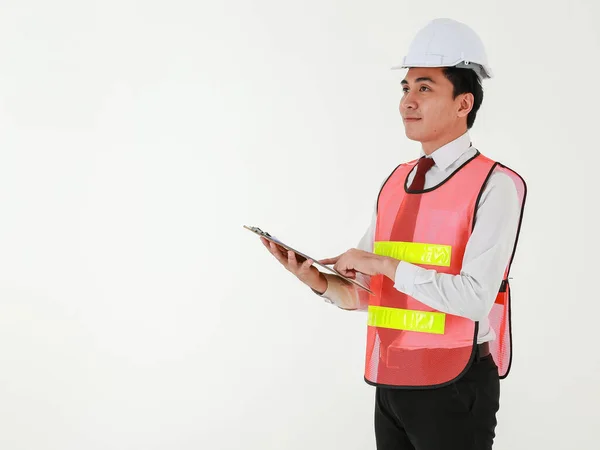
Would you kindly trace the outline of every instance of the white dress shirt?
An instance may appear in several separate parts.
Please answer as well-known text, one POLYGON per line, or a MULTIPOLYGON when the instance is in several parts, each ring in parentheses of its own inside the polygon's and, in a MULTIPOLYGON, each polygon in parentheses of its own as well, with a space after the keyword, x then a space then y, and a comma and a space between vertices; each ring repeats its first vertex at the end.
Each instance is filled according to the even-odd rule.
MULTIPOLYGON (((461 270, 458 275, 439 273, 435 270, 423 268, 404 261, 399 262, 393 285, 396 289, 441 312, 466 317, 479 322, 478 344, 495 339, 495 333, 489 325, 488 315, 494 303, 513 249, 520 217, 519 199, 515 185, 507 174, 496 172, 489 179, 479 200, 475 215, 475 225, 466 247, 461 270)), ((455 140, 439 148, 431 154, 435 164, 425 175, 425 190, 441 183, 466 161, 475 155, 477 149, 471 146, 471 140, 468 132, 455 140)), ((340 308, 363 311, 367 311, 369 293, 332 275, 325 274, 329 285, 322 296, 340 308)), ((369 227, 356 248, 373 253, 377 214, 375 210, 369 227)), ((371 277, 357 273, 357 279, 369 286, 371 277)), ((409 186, 415 174, 414 168, 409 175, 409 186)))

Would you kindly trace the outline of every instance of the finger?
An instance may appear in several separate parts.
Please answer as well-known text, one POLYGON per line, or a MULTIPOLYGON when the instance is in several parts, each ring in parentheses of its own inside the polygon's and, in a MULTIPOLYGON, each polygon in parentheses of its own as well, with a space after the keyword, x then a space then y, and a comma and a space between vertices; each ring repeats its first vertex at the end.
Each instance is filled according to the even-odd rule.
POLYGON ((356 271, 352 269, 341 269, 343 270, 338 270, 339 273, 348 278, 355 279, 356 277, 356 271))
POLYGON ((269 248, 271 252, 275 257, 281 264, 286 265, 287 263, 287 258, 279 251, 275 245, 271 242, 269 248))
POLYGON ((340 256, 318 260, 318 262, 324 265, 329 265, 337 263, 341 255, 340 256))
POLYGON ((349 273, 353 270, 351 266, 349 268, 349 264, 347 260, 341 260, 343 261, 339 261, 334 265, 333 269, 344 276, 348 276, 349 273))
POLYGON ((287 257, 287 254, 288 250, 281 246, 277 244, 275 244, 275 245, 277 249, 283 256, 287 257))
POLYGON ((275 254, 276 250, 276 249, 273 243, 267 240, 266 239, 265 245, 269 250, 271 253, 275 254))
POLYGON ((297 277, 301 279, 302 280, 307 280, 312 275, 311 271, 317 269, 313 269, 312 265, 314 261, 310 259, 307 259, 307 260, 303 262, 297 275, 297 277))
POLYGON ((285 250, 284 251, 281 247, 274 243, 270 241, 269 243, 271 251, 275 254, 279 255, 284 257, 287 256, 285 250))
POLYGON ((296 260, 300 263, 304 263, 306 260, 306 258, 298 254, 295 254, 295 256, 296 260))
POLYGON ((288 259, 288 266, 291 271, 295 273, 299 270, 298 267, 298 263, 296 259, 295 253, 292 251, 288 251, 287 255, 288 259))
POLYGON ((306 259, 302 264, 300 268, 300 272, 304 273, 308 272, 314 261, 311 259, 306 259))
POLYGON ((268 240, 262 237, 260 237, 260 239, 262 243, 266 248, 270 249, 270 245, 268 240))

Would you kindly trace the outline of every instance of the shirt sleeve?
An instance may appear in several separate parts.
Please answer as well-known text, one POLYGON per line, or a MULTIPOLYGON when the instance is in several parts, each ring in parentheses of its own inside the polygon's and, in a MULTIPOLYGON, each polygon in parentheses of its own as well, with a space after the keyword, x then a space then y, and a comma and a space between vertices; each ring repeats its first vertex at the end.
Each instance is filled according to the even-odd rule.
POLYGON ((475 321, 483 320, 490 312, 501 284, 506 267, 512 254, 520 217, 520 205, 516 188, 512 180, 505 174, 499 172, 493 174, 483 192, 477 208, 474 228, 466 246, 462 268, 458 275, 444 274, 403 261, 399 263, 395 275, 395 288, 402 292, 439 311, 468 318, 475 321))

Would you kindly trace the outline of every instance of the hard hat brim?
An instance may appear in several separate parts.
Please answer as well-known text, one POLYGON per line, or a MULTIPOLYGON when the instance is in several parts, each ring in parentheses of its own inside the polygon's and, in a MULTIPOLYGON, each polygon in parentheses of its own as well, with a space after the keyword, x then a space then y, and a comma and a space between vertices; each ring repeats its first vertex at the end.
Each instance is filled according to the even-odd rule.
POLYGON ((492 70, 488 67, 480 64, 472 63, 466 65, 461 61, 456 64, 451 65, 441 64, 409 64, 411 65, 404 64, 392 66, 390 70, 399 70, 414 67, 436 68, 439 67, 456 67, 474 70, 481 78, 488 79, 492 78, 493 74, 492 70), (468 66, 477 66, 479 70, 473 68, 468 66))

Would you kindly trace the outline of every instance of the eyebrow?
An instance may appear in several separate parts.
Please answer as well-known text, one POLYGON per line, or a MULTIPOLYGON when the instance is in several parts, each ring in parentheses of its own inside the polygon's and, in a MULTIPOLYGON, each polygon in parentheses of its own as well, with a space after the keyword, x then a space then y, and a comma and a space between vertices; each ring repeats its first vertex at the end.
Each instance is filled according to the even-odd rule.
MULTIPOLYGON (((415 78, 415 83, 424 82, 429 82, 433 84, 436 84, 434 80, 428 77, 420 77, 416 79, 415 78)), ((409 84, 407 80, 405 79, 401 81, 402 86, 403 85, 405 85, 409 84)))

